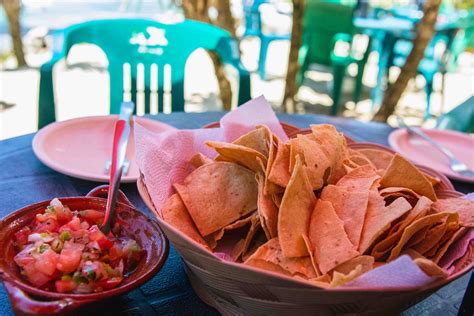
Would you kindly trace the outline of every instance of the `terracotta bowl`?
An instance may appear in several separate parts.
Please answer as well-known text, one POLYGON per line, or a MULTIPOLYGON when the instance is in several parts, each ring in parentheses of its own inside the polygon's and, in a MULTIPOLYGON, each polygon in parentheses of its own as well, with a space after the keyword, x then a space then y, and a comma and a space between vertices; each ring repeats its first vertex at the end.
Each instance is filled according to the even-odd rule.
MULTIPOLYGON (((55 314, 67 312, 77 308, 82 305, 125 293, 140 286, 156 274, 167 259, 169 247, 168 242, 158 224, 136 209, 127 198, 123 192, 119 192, 119 199, 116 216, 124 221, 123 229, 131 234, 146 252, 135 271, 129 276, 116 288, 98 293, 82 294, 66 294, 42 290, 32 286, 21 276, 20 272, 13 259, 16 253, 13 243, 13 235, 24 226, 29 224, 39 212, 43 211, 50 201, 44 201, 27 206, 12 213, 0 221, 0 278, 3 282, 8 293, 14 310, 29 314, 55 314)), ((75 197, 59 198, 62 202, 73 210, 93 209, 105 212, 108 186, 104 185, 94 189, 84 197, 75 197)))

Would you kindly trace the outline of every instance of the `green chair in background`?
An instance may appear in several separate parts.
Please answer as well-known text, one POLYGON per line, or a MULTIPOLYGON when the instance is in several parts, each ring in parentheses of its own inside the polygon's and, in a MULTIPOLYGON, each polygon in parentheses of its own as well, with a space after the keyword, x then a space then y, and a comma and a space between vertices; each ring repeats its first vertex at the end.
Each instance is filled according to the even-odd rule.
POLYGON ((474 133, 474 97, 472 97, 463 103, 438 118, 436 124, 436 129, 445 129, 454 130, 467 133, 474 133))
POLYGON ((167 64, 171 69, 171 111, 184 111, 184 87, 185 65, 188 58, 196 49, 200 48, 215 52, 220 58, 226 69, 234 69, 228 72, 237 76, 238 91, 234 91, 234 103, 241 104, 250 99, 250 80, 249 73, 241 66, 239 51, 236 41, 228 32, 211 25, 195 21, 188 20, 175 24, 163 24, 152 20, 140 19, 110 19, 90 21, 68 27, 53 34, 53 55, 50 61, 42 65, 40 71, 39 116, 38 124, 39 128, 56 120, 53 80, 53 66, 60 60, 66 58, 72 46, 76 44, 85 43, 97 45, 105 54, 108 60, 108 69, 110 77, 110 113, 115 115, 119 112, 124 93, 123 86, 123 64, 130 63, 131 89, 131 99, 136 102, 137 65, 142 64, 144 69, 144 75, 145 113, 150 113, 151 67, 155 64, 157 68, 158 78, 158 103, 162 110, 163 105, 164 85, 164 69, 167 64))
POLYGON ((300 68, 298 76, 298 82, 300 86, 303 82, 305 73, 311 64, 318 64, 331 67, 333 75, 333 84, 332 93, 333 105, 331 111, 331 115, 336 115, 339 111, 340 105, 339 103, 342 90, 343 81, 346 74, 347 68, 350 64, 356 64, 358 68, 354 93, 354 100, 356 103, 360 100, 362 89, 362 80, 365 66, 367 62, 370 52, 370 39, 366 50, 362 52, 356 52, 353 48, 353 36, 358 33, 353 24, 353 16, 354 6, 324 1, 308 0, 305 9, 304 20, 303 41, 299 56, 300 64, 300 68), (335 51, 335 46, 338 41, 346 42, 349 48, 347 55, 342 55, 335 51))

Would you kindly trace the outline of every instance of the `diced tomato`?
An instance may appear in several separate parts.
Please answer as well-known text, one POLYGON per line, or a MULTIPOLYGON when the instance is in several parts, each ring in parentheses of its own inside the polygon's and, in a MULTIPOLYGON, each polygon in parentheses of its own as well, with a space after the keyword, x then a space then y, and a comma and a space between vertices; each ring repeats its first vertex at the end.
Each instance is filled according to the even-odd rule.
POLYGON ((109 255, 110 261, 114 261, 121 258, 123 255, 122 249, 117 245, 115 243, 109 250, 109 255))
POLYGON ((24 272, 27 278, 34 286, 39 287, 40 287, 51 281, 52 278, 41 272, 36 269, 34 264, 23 266, 24 272))
POLYGON ((59 226, 57 220, 51 217, 49 217, 46 221, 38 225, 38 226, 35 230, 35 232, 39 233, 46 232, 57 232, 59 228, 59 226))
POLYGON ((55 206, 54 208, 55 212, 58 222, 62 223, 66 223, 72 220, 73 219, 73 215, 69 208, 59 206, 55 206))
POLYGON ((62 293, 69 293, 75 290, 77 286, 75 282, 72 280, 59 280, 55 281, 55 287, 57 292, 62 293))
POLYGON ((97 240, 98 243, 101 250, 103 251, 107 249, 109 249, 114 245, 113 242, 106 238, 105 239, 101 239, 97 240))
POLYGON ((38 256, 35 262, 35 268, 39 271, 49 276, 52 276, 56 270, 56 266, 59 258, 59 255, 51 249, 48 249, 38 256))
POLYGON ((116 287, 122 282, 123 278, 121 277, 112 277, 114 278, 106 279, 97 283, 97 286, 105 290, 111 289, 116 287))
POLYGON ((82 211, 81 210, 80 214, 89 224, 94 225, 94 224, 98 225, 102 224, 105 214, 102 212, 96 210, 90 209, 82 211))
POLYGON ((84 245, 66 242, 63 249, 59 255, 59 259, 56 265, 57 269, 63 272, 68 273, 74 272, 78 268, 82 256, 82 252, 84 245))
POLYGON ((28 237, 30 233, 31 235, 31 229, 27 226, 25 226, 14 234, 15 240, 17 243, 17 244, 22 246, 28 243, 28 237))
POLYGON ((106 235, 103 234, 100 230, 97 225, 94 225, 89 228, 89 236, 90 240, 95 241, 99 244, 99 246, 102 251, 108 249, 109 249, 113 246, 113 242, 108 239, 106 235))
POLYGON ((80 219, 76 216, 74 216, 69 222, 64 225, 63 225, 62 229, 64 229, 68 228, 73 231, 75 231, 81 229, 81 224, 80 219))
POLYGON ((90 240, 95 241, 99 240, 100 239, 105 239, 106 237, 100 230, 97 225, 92 225, 89 229, 89 234, 90 240))

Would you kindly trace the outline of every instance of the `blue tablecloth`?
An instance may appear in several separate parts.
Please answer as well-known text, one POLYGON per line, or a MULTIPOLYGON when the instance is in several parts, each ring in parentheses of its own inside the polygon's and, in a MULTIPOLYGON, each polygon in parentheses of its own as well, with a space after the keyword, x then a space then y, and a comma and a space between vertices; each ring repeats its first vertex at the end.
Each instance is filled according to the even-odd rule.
MULTIPOLYGON (((99 184, 77 179, 56 172, 43 165, 33 154, 31 144, 34 134, 10 139, 0 142, 0 218, 26 205, 55 197, 79 196, 83 195, 99 184)), ((218 313, 199 299, 193 291, 183 269, 181 260, 172 246, 168 260, 160 272, 151 280, 140 288, 125 295, 83 307, 77 314, 85 315, 116 314, 139 315, 157 314, 164 315, 170 314, 189 315, 213 315, 218 313)), ((375 123, 364 123, 347 119, 313 115, 280 115, 280 120, 305 128, 312 123, 328 122, 336 125, 338 129, 357 141, 369 141, 387 145, 387 136, 393 129, 385 124, 375 123)), ((468 281, 467 276, 446 287, 406 312, 409 316, 423 313, 430 314, 441 309, 456 314, 468 281)), ((206 113, 175 113, 168 115, 159 115, 154 118, 179 128, 196 128, 219 119, 224 114, 219 112, 210 112, 206 113)), ((124 184, 121 188, 137 208, 151 215, 139 196, 135 184, 124 184)), ((11 309, 4 287, 0 286, 0 315, 11 315, 11 309)), ((456 188, 463 192, 474 191, 474 185, 455 182, 456 188)))

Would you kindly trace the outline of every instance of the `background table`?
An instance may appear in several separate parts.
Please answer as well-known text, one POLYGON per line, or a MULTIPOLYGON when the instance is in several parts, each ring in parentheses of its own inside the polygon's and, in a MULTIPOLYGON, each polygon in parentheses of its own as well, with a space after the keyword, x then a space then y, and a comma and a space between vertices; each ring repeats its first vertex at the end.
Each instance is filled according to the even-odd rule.
MULTIPOLYGON (((79 196, 83 195, 99 184, 77 179, 60 174, 43 165, 33 154, 31 144, 34 134, 0 141, 0 217, 4 217, 11 212, 26 205, 55 197, 79 196)), ((216 311, 201 301, 193 292, 183 269, 181 260, 175 251, 171 246, 169 257, 162 269, 154 278, 140 288, 122 296, 88 306, 80 310, 80 314, 86 315, 115 314, 140 315, 149 314, 217 315, 216 311)), ((300 127, 306 127, 313 123, 332 123, 341 131, 356 141, 363 142, 368 141, 388 145, 387 138, 392 128, 384 124, 376 123, 365 123, 347 119, 312 115, 279 115, 281 120, 300 127)), ((453 315, 457 313, 469 279, 468 275, 443 288, 419 304, 404 312, 405 315, 430 315, 435 314, 453 315)), ((219 120, 224 113, 216 112, 206 113, 176 113, 152 117, 179 128, 197 128, 205 124, 219 120)), ((135 184, 127 184, 120 186, 136 207, 151 215, 139 196, 135 184)), ((0 315, 10 315, 12 311, 4 288, 0 286, 0 315)), ((474 185, 457 182, 453 182, 457 190, 464 192, 474 191, 474 185)))

